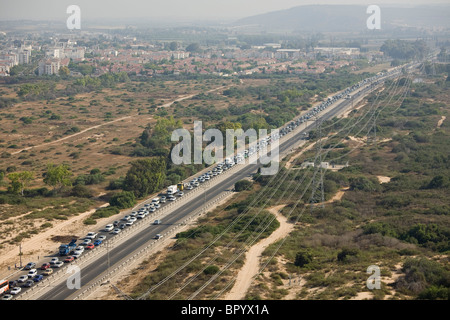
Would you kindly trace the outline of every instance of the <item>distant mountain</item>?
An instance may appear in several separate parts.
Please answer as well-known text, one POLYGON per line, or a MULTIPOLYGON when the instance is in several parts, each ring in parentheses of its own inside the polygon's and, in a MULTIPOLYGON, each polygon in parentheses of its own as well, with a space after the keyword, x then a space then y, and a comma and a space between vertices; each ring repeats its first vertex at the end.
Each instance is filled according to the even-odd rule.
MULTIPOLYGON (((295 31, 318 32, 358 32, 368 30, 366 22, 371 14, 365 13, 368 6, 352 5, 309 5, 305 6, 300 6, 289 9, 262 14, 241 19, 232 24, 236 27, 243 26, 250 26, 267 31, 295 31)), ((387 30, 400 27, 414 27, 418 28, 427 27, 438 27, 450 28, 450 5, 428 6, 420 6, 408 8, 394 7, 387 7, 379 5, 381 13, 381 29, 387 30)))

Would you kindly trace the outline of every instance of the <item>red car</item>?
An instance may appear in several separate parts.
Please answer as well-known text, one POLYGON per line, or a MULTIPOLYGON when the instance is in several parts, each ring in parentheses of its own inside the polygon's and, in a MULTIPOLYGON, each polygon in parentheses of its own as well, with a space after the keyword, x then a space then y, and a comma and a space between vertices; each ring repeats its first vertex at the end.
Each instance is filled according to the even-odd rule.
POLYGON ((45 270, 49 268, 50 268, 51 264, 50 266, 50 263, 45 263, 41 266, 41 270, 45 270))
POLYGON ((74 261, 74 257, 72 256, 67 257, 64 261, 64 262, 68 263, 74 261))
POLYGON ((85 245, 85 249, 93 249, 95 247, 93 243, 89 243, 86 247, 85 245))

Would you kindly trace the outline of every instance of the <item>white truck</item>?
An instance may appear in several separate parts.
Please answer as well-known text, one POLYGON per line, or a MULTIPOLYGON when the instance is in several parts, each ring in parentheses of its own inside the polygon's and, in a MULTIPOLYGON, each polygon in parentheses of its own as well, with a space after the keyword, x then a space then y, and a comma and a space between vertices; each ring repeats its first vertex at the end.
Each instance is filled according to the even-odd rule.
POLYGON ((176 193, 178 190, 178 189, 177 185, 172 185, 168 187, 167 192, 168 195, 172 195, 176 193))

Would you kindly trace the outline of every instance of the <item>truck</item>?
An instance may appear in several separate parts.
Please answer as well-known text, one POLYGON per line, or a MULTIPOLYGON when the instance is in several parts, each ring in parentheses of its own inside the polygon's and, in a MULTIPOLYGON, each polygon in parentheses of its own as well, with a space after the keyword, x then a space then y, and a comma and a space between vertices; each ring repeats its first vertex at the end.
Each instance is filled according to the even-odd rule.
POLYGON ((177 185, 172 185, 168 187, 167 192, 168 195, 172 195, 176 193, 178 190, 177 185))
POLYGON ((179 183, 178 182, 177 187, 179 191, 183 191, 184 189, 184 184, 183 183, 179 183))
POLYGON ((64 256, 68 255, 77 247, 76 243, 76 239, 72 239, 72 241, 68 244, 66 245, 64 244, 59 247, 59 252, 60 256, 64 256))

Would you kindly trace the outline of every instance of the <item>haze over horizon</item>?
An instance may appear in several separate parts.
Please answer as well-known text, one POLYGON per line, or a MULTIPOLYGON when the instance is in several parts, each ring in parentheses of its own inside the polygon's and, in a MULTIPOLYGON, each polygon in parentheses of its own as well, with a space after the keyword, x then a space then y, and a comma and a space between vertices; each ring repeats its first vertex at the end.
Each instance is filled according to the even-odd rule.
POLYGON ((342 1, 322 0, 315 1, 311 0, 236 0, 219 1, 215 0, 167 0, 163 3, 154 1, 136 0, 121 1, 117 0, 98 0, 94 1, 88 0, 42 0, 30 2, 29 0, 0 0, 0 21, 21 20, 66 20, 68 16, 66 12, 67 7, 74 4, 80 6, 82 18, 86 21, 99 20, 116 20, 139 19, 168 20, 172 19, 195 20, 232 20, 275 11, 288 9, 303 5, 367 5, 375 4, 381 6, 408 6, 449 4, 449 0, 397 0, 393 3, 387 0, 346 0, 342 1))

